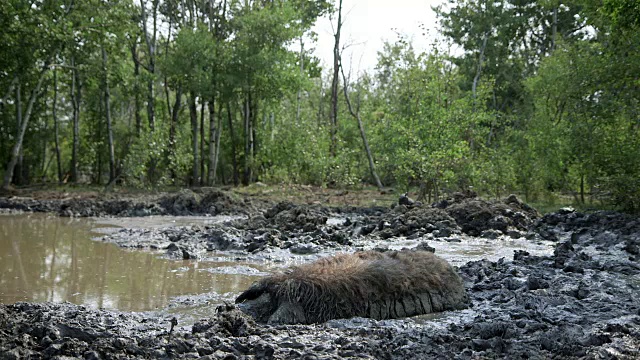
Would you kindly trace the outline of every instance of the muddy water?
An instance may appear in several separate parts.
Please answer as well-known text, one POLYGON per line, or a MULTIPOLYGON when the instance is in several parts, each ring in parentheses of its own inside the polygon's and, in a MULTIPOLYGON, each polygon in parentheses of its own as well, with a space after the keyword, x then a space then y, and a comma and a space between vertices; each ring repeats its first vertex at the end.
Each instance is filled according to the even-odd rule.
POLYGON ((554 243, 549 241, 531 241, 524 238, 514 239, 503 237, 499 239, 493 240, 463 235, 464 236, 456 236, 456 241, 450 242, 443 240, 436 240, 431 237, 427 237, 410 240, 402 238, 399 238, 393 241, 384 240, 372 241, 362 244, 361 248, 367 250, 378 248, 388 248, 392 250, 400 250, 404 248, 413 248, 426 241, 430 246, 434 248, 436 255, 443 258, 453 265, 457 266, 461 266, 470 261, 476 261, 484 259, 492 261, 497 261, 502 258, 509 260, 513 259, 514 251, 522 250, 528 252, 532 255, 543 256, 553 255, 554 243))
POLYGON ((156 254, 138 251, 126 251, 114 245, 90 240, 98 235, 94 232, 97 224, 91 219, 71 219, 39 214, 24 214, 20 215, 0 215, 0 303, 11 303, 22 301, 66 301, 98 308, 116 309, 128 311, 142 311, 160 309, 179 299, 184 304, 188 303, 189 296, 207 293, 211 294, 208 300, 219 303, 232 298, 260 277, 246 269, 235 274, 233 269, 241 265, 263 270, 259 266, 226 262, 211 262, 179 261, 163 259, 156 254))

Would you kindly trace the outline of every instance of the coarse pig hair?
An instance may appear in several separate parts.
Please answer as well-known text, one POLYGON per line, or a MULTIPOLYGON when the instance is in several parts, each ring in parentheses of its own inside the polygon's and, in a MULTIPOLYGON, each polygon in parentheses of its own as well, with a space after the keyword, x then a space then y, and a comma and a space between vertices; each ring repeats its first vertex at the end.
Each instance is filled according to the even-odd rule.
POLYGON ((349 318, 357 316, 384 319, 404 317, 442 311, 466 308, 469 301, 462 281, 451 265, 444 260, 427 251, 404 250, 386 252, 366 251, 323 258, 309 264, 292 267, 284 272, 267 277, 254 284, 236 299, 236 303, 245 303, 247 311, 259 321, 275 323, 317 323, 340 318, 349 318))

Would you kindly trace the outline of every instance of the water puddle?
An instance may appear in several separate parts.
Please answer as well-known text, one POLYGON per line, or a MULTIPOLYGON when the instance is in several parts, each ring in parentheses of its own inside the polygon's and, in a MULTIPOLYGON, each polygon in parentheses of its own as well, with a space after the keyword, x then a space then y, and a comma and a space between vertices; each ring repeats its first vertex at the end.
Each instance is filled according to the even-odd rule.
POLYGON ((173 226, 211 225, 243 218, 243 216, 149 216, 147 217, 129 217, 97 218, 93 221, 97 224, 100 231, 101 232, 116 228, 160 228, 173 226))
MULTIPOLYGON (((22 301, 42 302, 47 301, 60 302, 65 301, 97 308, 116 309, 126 311, 145 311, 165 308, 177 299, 206 293, 221 294, 237 295, 266 273, 265 268, 255 264, 245 264, 233 261, 219 262, 176 261, 161 258, 157 253, 123 250, 115 245, 90 240, 98 235, 93 230, 96 225, 92 219, 72 219, 40 214, 0 215, 0 303, 11 303, 22 301)), ((142 222, 146 227, 153 220, 145 218, 142 222)), ((157 223, 167 225, 167 217, 157 223)), ((134 222, 142 219, 137 218, 126 220, 134 222)), ((102 227, 107 222, 100 221, 102 227)), ((110 224, 114 219, 107 219, 110 224)))
POLYGON ((456 236, 456 241, 449 242, 444 240, 437 241, 432 238, 420 238, 412 240, 402 239, 391 241, 377 241, 371 242, 363 246, 364 249, 372 249, 378 247, 386 247, 393 250, 399 250, 403 248, 413 248, 426 241, 431 247, 435 248, 435 254, 440 257, 444 258, 454 266, 460 266, 470 261, 476 261, 484 259, 492 261, 496 261, 502 258, 509 260, 513 260, 514 251, 519 250, 528 251, 531 255, 544 256, 552 255, 555 243, 548 241, 531 241, 524 238, 514 239, 503 237, 495 240, 466 236, 456 236))

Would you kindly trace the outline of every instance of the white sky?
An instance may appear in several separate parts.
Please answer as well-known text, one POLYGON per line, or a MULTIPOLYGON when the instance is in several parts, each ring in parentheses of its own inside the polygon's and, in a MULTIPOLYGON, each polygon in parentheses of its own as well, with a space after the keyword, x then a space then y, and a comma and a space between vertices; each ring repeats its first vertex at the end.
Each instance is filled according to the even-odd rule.
MULTIPOLYGON (((444 2, 443 0, 343 0, 343 24, 341 39, 341 45, 352 44, 343 54, 342 58, 345 70, 351 69, 355 73, 374 70, 377 60, 377 52, 382 50, 384 40, 395 42, 398 38, 398 33, 405 35, 410 39, 418 51, 427 50, 431 45, 436 34, 437 22, 435 13, 431 10, 431 6, 436 6, 444 2), (424 30, 419 27, 424 24, 424 30)), ((320 58, 325 69, 331 69, 333 61, 333 50, 334 42, 332 26, 328 16, 318 20, 317 25, 313 29, 318 35, 318 40, 315 51, 315 55, 320 58)), ((332 22, 337 23, 337 15, 332 22)), ((334 3, 337 10, 338 1, 334 3)))

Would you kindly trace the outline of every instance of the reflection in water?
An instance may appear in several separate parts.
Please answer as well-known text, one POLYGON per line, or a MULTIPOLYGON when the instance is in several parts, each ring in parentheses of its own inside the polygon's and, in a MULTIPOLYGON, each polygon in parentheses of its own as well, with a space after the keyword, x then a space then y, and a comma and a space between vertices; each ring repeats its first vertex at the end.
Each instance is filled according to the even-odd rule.
POLYGON ((91 232, 93 220, 62 218, 40 214, 25 214, 21 215, 0 215, 0 303, 13 303, 18 301, 53 302, 67 301, 99 308, 117 309, 127 311, 142 311, 164 308, 172 297, 210 292, 221 294, 241 292, 260 277, 247 275, 221 274, 204 270, 221 266, 236 266, 242 264, 165 260, 152 253, 137 251, 125 251, 114 245, 90 240, 95 234, 91 232))

